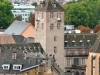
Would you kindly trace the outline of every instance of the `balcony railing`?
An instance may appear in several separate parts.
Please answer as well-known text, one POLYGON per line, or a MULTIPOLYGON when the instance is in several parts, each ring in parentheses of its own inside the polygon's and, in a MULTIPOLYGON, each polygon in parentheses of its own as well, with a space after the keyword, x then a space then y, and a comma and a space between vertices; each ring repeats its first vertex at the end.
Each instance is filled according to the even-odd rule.
POLYGON ((89 52, 88 52, 87 48, 85 51, 85 49, 83 50, 66 50, 66 56, 82 56, 86 55, 87 56, 89 52))
POLYGON ((85 70, 86 69, 86 65, 82 66, 73 65, 70 67, 64 67, 67 69, 81 69, 85 70))

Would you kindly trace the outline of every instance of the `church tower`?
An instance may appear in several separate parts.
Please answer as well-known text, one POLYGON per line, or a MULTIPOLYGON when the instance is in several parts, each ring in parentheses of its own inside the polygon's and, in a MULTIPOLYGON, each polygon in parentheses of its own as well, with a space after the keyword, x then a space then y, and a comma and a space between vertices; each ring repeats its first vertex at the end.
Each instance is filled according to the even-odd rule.
POLYGON ((63 70, 64 68, 64 52, 65 54, 64 47, 64 10, 59 4, 56 0, 43 0, 40 2, 40 6, 39 4, 35 9, 35 42, 40 42, 40 43, 42 46, 45 52, 49 55, 51 54, 55 56, 56 62, 63 70))

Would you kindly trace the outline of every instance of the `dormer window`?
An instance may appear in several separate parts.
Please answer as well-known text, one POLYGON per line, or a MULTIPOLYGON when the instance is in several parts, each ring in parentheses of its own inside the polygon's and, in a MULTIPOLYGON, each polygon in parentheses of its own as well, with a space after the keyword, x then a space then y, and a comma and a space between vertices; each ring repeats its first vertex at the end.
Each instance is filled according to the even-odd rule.
POLYGON ((80 40, 80 45, 83 46, 84 46, 84 44, 83 40, 80 40))
POLYGON ((91 40, 87 40, 87 43, 90 47, 91 45, 91 40))
POLYGON ((9 70, 10 66, 10 64, 4 64, 2 65, 3 69, 4 70, 9 70))
POLYGON ((76 46, 76 41, 74 39, 72 42, 73 46, 76 46))
POLYGON ((13 66, 13 70, 21 70, 22 66, 23 65, 14 64, 13 66))
POLYGON ((69 46, 69 42, 67 41, 65 41, 65 46, 69 46))
POLYGON ((54 2, 53 7, 56 8, 56 4, 54 2))

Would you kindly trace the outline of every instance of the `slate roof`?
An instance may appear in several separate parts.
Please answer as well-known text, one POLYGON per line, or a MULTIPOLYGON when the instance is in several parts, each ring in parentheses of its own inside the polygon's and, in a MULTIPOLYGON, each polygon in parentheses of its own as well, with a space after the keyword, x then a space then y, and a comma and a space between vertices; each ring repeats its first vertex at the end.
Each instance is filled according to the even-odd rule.
POLYGON ((43 0, 45 1, 41 2, 40 3, 34 10, 37 11, 64 11, 64 10, 59 3, 55 0, 43 0), (56 9, 53 5, 54 2, 56 5, 56 9), (42 4, 45 4, 43 5, 42 6, 41 8, 41 5, 42 4))
POLYGON ((18 43, 25 43, 27 41, 24 42, 25 37, 21 35, 10 35, 2 34, 4 35, 0 35, 0 44, 9 44, 13 43, 11 44, 18 43))
POLYGON ((65 46, 65 48, 90 48, 95 42, 98 36, 96 35, 98 34, 92 33, 88 33, 84 34, 81 33, 77 34, 65 34, 64 37, 65 37, 64 40, 66 42, 68 42, 69 46, 65 46), (80 41, 83 41, 84 45, 85 46, 81 46, 80 41), (88 46, 90 45, 86 42, 88 41, 90 40, 91 44, 91 46, 88 46), (76 46, 73 45, 73 42, 76 42, 76 46))
POLYGON ((89 49, 89 53, 90 52, 100 53, 100 38, 99 36, 93 46, 89 49))
POLYGON ((24 43, 24 41, 25 37, 21 35, 12 35, 13 39, 14 39, 15 43, 24 43))
POLYGON ((23 71, 33 67, 37 67, 35 66, 39 64, 38 60, 42 61, 41 60, 41 59, 45 59, 43 56, 43 52, 44 52, 40 44, 38 43, 32 43, 30 44, 4 44, 0 45, 1 50, 0 55, 0 74, 12 74, 16 73, 19 74, 20 72, 20 70, 16 71, 18 70, 13 70, 13 64, 18 64, 22 65, 22 67, 21 71, 23 71), (6 63, 8 63, 9 64, 10 62, 10 69, 8 70, 3 70, 2 65, 6 63), (16 59, 12 59, 12 52, 15 51, 16 51, 17 55, 17 58, 16 59), (22 52, 27 51, 27 53, 26 57, 28 58, 24 59, 24 53, 22 52), (28 54, 32 53, 33 53, 33 56, 32 57, 28 55, 28 54), (37 53, 37 57, 36 55, 37 53))
POLYGON ((9 34, 20 35, 30 24, 31 23, 19 21, 15 20, 5 31, 4 34, 9 34))

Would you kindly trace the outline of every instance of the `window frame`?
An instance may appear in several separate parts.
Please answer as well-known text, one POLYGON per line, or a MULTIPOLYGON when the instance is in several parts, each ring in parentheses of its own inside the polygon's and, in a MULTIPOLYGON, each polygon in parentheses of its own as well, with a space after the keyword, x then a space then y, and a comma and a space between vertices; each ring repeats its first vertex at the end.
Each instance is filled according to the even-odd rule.
POLYGON ((71 58, 67 58, 67 66, 71 66, 71 58))
POLYGON ((54 46, 54 53, 57 53, 57 48, 58 47, 54 46))
POLYGON ((60 23, 57 23, 57 29, 60 29, 60 23))
POLYGON ((15 64, 13 66, 13 70, 21 70, 22 66, 23 65, 15 64))
POLYGON ((50 12, 50 18, 54 18, 54 13, 52 12, 50 12))
POLYGON ((10 64, 4 64, 2 65, 3 69, 4 70, 9 70, 10 66, 10 64))
POLYGON ((53 30, 54 24, 52 24, 54 23, 50 24, 50 30, 53 30))

